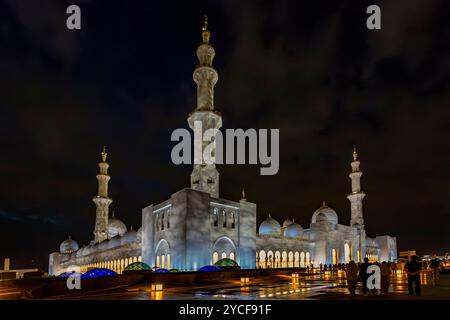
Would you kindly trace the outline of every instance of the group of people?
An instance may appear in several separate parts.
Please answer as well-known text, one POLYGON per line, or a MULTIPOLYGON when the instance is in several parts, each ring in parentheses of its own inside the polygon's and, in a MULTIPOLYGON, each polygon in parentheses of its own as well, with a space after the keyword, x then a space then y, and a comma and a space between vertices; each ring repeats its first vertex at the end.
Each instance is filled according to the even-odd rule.
MULTIPOLYGON (((368 258, 365 258, 363 263, 356 264, 352 259, 345 267, 348 288, 351 296, 355 296, 356 287, 358 282, 362 280, 362 291, 365 296, 368 292, 368 286, 367 288, 369 277, 374 273, 367 271, 370 265, 368 258)), ((421 296, 421 283, 420 274, 424 265, 419 260, 417 256, 413 256, 411 260, 405 264, 404 269, 407 275, 408 285, 408 291, 411 296, 415 294, 417 296, 421 296)), ((377 262, 372 264, 379 266, 380 272, 380 294, 387 294, 390 284, 391 274, 396 273, 397 269, 396 263, 387 262, 383 261, 382 263, 377 262)), ((433 282, 435 285, 439 275, 439 269, 440 263, 436 258, 429 263, 426 263, 426 269, 428 268, 432 269, 432 276, 433 282)), ((376 289, 372 289, 372 292, 376 292, 376 289)))
MULTIPOLYGON (((368 280, 372 273, 368 273, 367 271, 370 265, 368 258, 365 258, 363 263, 356 264, 353 260, 348 263, 345 270, 348 288, 351 296, 355 296, 356 288, 358 282, 361 281, 363 293, 365 296, 368 292, 368 280)), ((379 263, 373 263, 380 268, 380 294, 387 294, 390 284, 390 277, 392 273, 396 272, 398 266, 394 263, 389 262, 385 262, 379 263)), ((373 293, 374 291, 377 289, 373 289, 373 293)))

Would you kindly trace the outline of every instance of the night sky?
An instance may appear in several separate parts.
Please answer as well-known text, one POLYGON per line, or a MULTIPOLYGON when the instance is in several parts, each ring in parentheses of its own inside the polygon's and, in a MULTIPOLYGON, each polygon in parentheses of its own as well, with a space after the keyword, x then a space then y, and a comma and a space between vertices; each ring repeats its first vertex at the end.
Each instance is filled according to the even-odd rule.
POLYGON ((43 1, 3 0, 0 5, 0 258, 12 257, 12 267, 47 267, 49 253, 58 250, 60 242, 70 235, 84 246, 93 238, 95 208, 91 198, 97 193, 97 175, 102 145, 107 145, 111 167, 110 195, 114 201, 110 209, 129 226, 141 227, 141 208, 163 201, 179 189, 189 186, 192 166, 174 166, 170 159, 172 130, 187 127, 186 116, 196 105, 196 87, 191 74, 197 63, 195 51, 201 40, 200 31, 204 14, 208 15, 216 56, 214 64, 220 75, 215 94, 215 108, 223 114, 223 128, 280 128, 280 170, 276 176, 259 176, 259 165, 220 165, 220 196, 225 199, 238 200, 244 185, 248 200, 257 203, 258 225, 269 213, 281 222, 288 216, 307 228, 314 211, 325 201, 338 212, 340 223, 349 224, 350 206, 346 196, 350 191, 349 175, 353 145, 357 145, 361 162, 366 230, 369 236, 389 234, 397 237, 399 250, 415 249, 421 254, 450 252, 450 147, 450 2, 433 0, 337 1, 219 1, 43 1), (73 32, 66 28, 66 6, 77 3, 82 9, 82 30, 73 32), (382 9, 382 30, 371 31, 366 28, 366 7, 377 3, 382 9))

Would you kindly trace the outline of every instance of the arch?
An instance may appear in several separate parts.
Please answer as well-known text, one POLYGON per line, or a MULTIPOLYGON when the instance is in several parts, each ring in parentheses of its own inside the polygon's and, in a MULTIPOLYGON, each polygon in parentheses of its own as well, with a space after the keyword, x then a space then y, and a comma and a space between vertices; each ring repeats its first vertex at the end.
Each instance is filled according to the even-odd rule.
POLYGON ((226 259, 227 257, 227 255, 225 251, 223 253, 222 251, 221 259, 226 259))
POLYGON ((142 256, 139 256, 138 258, 138 262, 142 262, 142 256))
POLYGON ((297 250, 294 254, 294 267, 298 268, 299 266, 300 268, 300 263, 299 263, 300 261, 299 257, 299 253, 297 250))
POLYGON ((274 268, 274 255, 272 250, 269 250, 267 253, 267 267, 270 268, 274 268))
POLYGON ((306 265, 310 265, 311 261, 310 253, 309 251, 305 253, 307 254, 305 255, 306 261, 305 260, 306 265))
MULTIPOLYGON (((164 255, 170 254, 170 248, 169 244, 165 239, 161 239, 157 244, 156 246, 155 253, 156 257, 161 256, 161 257, 164 255)), ((162 262, 162 258, 161 259, 161 264, 162 262)), ((158 264, 157 265, 158 267, 158 264)))
POLYGON ((287 266, 287 253, 288 252, 284 251, 282 253, 282 268, 286 268, 287 266))
POLYGON ((266 254, 264 250, 261 250, 259 254, 260 262, 260 267, 262 268, 266 268, 266 254))
POLYGON ((156 256, 156 267, 158 267, 159 269, 160 265, 160 256, 156 256))
POLYGON ((133 263, 136 262, 137 262, 137 257, 135 257, 137 256, 133 257, 133 263))
POLYGON ((236 253, 236 248, 234 243, 229 237, 225 236, 221 236, 214 242, 213 247, 213 252, 216 252, 221 253, 221 259, 229 257, 232 252, 234 256, 236 253), (225 252, 225 256, 224 258, 224 254, 225 252))
POLYGON ((218 226, 218 208, 214 208, 213 211, 213 226, 216 227, 218 226))
POLYGON ((292 251, 289 251, 288 256, 288 267, 292 268, 293 266, 293 259, 294 255, 292 251))
POLYGON ((219 259, 218 251, 217 253, 216 250, 213 254, 213 264, 215 264, 219 259))
POLYGON ((351 259, 351 252, 350 247, 348 243, 345 243, 344 246, 344 261, 345 263, 349 263, 351 259))
POLYGON ((229 256, 229 260, 230 259, 235 261, 235 256, 234 252, 231 252, 229 256))
POLYGON ((281 266, 281 255, 280 251, 277 250, 275 253, 275 266, 276 268, 280 268, 281 266))
POLYGON ((307 265, 305 261, 305 252, 302 251, 300 254, 300 266, 304 268, 307 265))

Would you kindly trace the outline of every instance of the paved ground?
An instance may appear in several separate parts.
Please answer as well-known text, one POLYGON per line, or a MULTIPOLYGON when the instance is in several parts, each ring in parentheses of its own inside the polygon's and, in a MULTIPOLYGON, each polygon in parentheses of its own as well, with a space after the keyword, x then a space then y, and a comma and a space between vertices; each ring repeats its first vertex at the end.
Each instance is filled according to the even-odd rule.
MULTIPOLYGON (((175 300, 186 299, 206 300, 213 299, 283 299, 287 300, 310 299, 328 300, 341 299, 387 299, 391 300, 416 299, 439 299, 450 300, 450 274, 442 275, 437 285, 432 285, 429 278, 422 276, 422 297, 409 297, 407 290, 407 281, 404 274, 393 275, 388 295, 382 296, 374 294, 364 296, 358 286, 356 298, 350 297, 346 288, 345 273, 340 271, 336 274, 327 273, 320 275, 313 275, 300 278, 298 282, 292 282, 291 277, 285 276, 270 277, 254 280, 248 285, 241 285, 239 282, 189 287, 166 288, 161 292, 151 292, 148 285, 143 285, 100 292, 92 292, 67 296, 53 297, 59 299, 81 299, 94 300, 98 299, 105 300, 115 299, 138 300, 150 300, 171 299, 175 300)), ((0 298, 13 299, 15 294, 14 290, 6 291, 0 291, 0 298)))

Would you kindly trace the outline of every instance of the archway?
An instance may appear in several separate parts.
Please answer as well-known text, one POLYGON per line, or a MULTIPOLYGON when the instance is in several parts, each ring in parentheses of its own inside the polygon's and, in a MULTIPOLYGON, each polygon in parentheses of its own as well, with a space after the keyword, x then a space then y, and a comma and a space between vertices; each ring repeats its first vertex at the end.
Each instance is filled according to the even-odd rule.
POLYGON ((170 248, 169 244, 165 239, 161 239, 158 243, 156 247, 155 253, 156 255, 156 266, 162 268, 166 268, 167 257, 170 253, 170 248))
POLYGON ((212 249, 213 253, 213 261, 214 259, 214 252, 216 252, 220 254, 221 259, 228 258, 234 260, 234 259, 236 252, 236 248, 233 242, 229 237, 223 236, 221 237, 220 237, 215 241, 212 249), (233 258, 230 257, 233 256, 233 258))
POLYGON ((261 250, 259 254, 260 267, 262 268, 266 268, 266 254, 264 250, 261 250))

